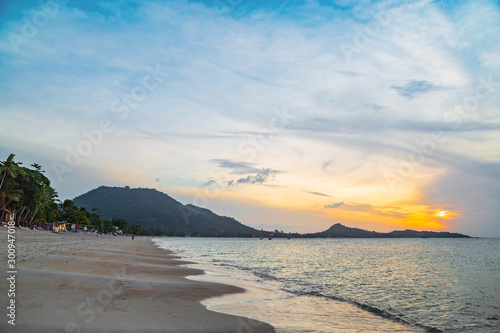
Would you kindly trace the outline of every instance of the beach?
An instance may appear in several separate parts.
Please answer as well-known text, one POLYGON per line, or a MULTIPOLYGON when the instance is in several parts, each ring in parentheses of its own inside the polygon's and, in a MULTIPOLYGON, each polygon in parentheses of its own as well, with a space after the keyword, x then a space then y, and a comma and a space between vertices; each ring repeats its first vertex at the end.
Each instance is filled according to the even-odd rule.
MULTIPOLYGON (((186 279, 186 276, 202 275, 204 271, 185 267, 188 262, 183 261, 171 252, 155 246, 149 237, 137 237, 133 240, 129 237, 74 233, 58 233, 15 229, 16 265, 14 297, 2 297, 3 318, 0 324, 0 332, 275 332, 271 325, 243 317, 228 315, 208 310, 201 304, 201 300, 233 293, 240 293, 245 290, 234 286, 186 279), (15 325, 9 324, 8 305, 13 299, 15 303, 15 325)), ((0 282, 0 288, 5 295, 12 286, 5 276, 7 270, 7 234, 7 228, 0 228, 0 236, 3 243, 1 264, 3 277, 0 282)))
MULTIPOLYGON (((379 332, 420 332, 434 330, 457 332, 493 332, 497 330, 497 285, 494 266, 490 271, 477 260, 475 268, 467 269, 454 262, 445 268, 448 253, 459 253, 463 247, 475 259, 486 248, 497 249, 500 243, 494 240, 442 240, 429 242, 425 240, 281 240, 193 238, 158 238, 113 236, 78 233, 58 233, 15 229, 15 274, 10 274, 8 264, 8 228, 0 228, 2 251, 0 289, 3 293, 0 306, 4 309, 0 326, 0 332, 270 332, 284 333, 379 332), (10 302, 15 303, 15 325, 9 324, 10 302), (472 308, 465 305, 454 306, 460 298, 474 303, 472 308), (430 254, 417 258, 412 255, 423 251, 430 254), (482 276, 473 273, 482 269, 482 276), (490 294, 481 294, 485 290, 491 290, 490 294), (477 292, 466 292, 476 287, 477 292)), ((485 261, 496 260, 495 250, 485 261)))

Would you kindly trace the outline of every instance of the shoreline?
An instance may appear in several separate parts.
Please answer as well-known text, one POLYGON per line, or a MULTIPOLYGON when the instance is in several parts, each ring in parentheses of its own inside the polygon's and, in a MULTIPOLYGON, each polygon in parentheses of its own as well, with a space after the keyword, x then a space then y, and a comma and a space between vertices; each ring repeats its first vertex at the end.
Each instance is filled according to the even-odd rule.
POLYGON ((186 265, 190 268, 203 270, 206 274, 189 276, 188 279, 201 282, 220 283, 246 289, 246 293, 227 294, 202 300, 202 304, 212 311, 227 314, 252 318, 272 325, 277 333, 299 333, 304 332, 327 333, 336 332, 353 333, 358 332, 377 333, 382 331, 395 333, 424 332, 424 328, 388 318, 362 308, 350 302, 316 295, 290 292, 285 289, 282 283, 254 275, 251 271, 245 270, 229 265, 217 265, 208 257, 200 257, 188 252, 181 252, 176 253, 192 263, 186 265))
MULTIPOLYGON (((157 247, 151 238, 137 237, 133 241, 130 237, 118 236, 96 235, 24 230, 16 228, 17 273, 15 298, 16 310, 16 326, 8 324, 8 316, 4 315, 0 324, 0 331, 5 332, 196 332, 249 332, 246 327, 252 327, 252 332, 260 333, 275 332, 271 325, 241 316, 234 316, 209 310, 202 304, 202 300, 229 294, 242 293, 244 289, 229 285, 186 279, 186 276, 198 276, 204 274, 202 270, 185 267, 189 262, 183 260, 171 251, 157 247)), ((1 264, 4 277, 7 271, 7 242, 3 242, 1 264)), ((5 277, 0 280, 0 289, 6 293, 9 289, 8 282, 5 277)), ((2 297, 1 305, 6 313, 9 299, 2 297)), ((7 239, 7 228, 0 228, 0 237, 7 239)))

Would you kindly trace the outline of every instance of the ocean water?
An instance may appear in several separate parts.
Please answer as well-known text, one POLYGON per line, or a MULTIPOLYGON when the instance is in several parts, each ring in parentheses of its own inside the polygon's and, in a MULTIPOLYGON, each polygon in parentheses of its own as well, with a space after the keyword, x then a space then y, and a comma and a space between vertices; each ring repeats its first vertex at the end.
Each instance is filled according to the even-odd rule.
POLYGON ((212 310, 242 315, 270 322, 280 332, 397 332, 412 331, 453 332, 500 332, 500 239, 263 239, 156 238, 155 242, 161 247, 175 251, 185 258, 199 263, 196 267, 204 269, 208 274, 199 278, 211 281, 241 285, 252 291, 246 294, 233 295, 217 300, 209 300, 205 303, 212 310))

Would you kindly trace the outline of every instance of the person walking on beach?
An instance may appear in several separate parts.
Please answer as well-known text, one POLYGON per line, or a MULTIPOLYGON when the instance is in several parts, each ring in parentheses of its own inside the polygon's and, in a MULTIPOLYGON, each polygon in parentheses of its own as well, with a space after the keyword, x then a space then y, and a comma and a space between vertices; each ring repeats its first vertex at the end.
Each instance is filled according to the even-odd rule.
POLYGON ((134 240, 135 234, 132 235, 132 240, 134 240))

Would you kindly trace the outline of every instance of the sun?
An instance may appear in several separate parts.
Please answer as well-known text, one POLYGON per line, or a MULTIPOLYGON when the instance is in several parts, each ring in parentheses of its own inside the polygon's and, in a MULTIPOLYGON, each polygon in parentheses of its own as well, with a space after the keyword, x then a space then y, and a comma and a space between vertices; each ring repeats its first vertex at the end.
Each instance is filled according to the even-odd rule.
POLYGON ((435 218, 442 219, 453 219, 460 215, 461 214, 452 210, 436 209, 431 216, 435 218))

